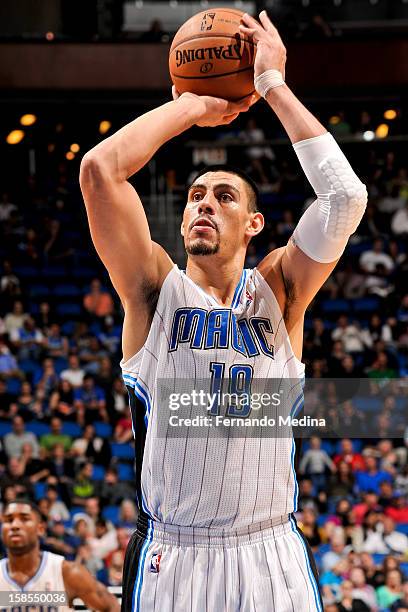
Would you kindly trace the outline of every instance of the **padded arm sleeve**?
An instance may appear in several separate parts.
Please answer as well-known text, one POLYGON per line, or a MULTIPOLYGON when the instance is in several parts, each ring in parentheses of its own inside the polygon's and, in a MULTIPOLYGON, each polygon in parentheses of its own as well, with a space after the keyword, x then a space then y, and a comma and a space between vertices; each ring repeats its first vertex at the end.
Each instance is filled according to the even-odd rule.
POLYGON ((326 134, 298 142, 293 145, 298 158, 307 178, 315 191, 317 199, 304 213, 295 229, 293 236, 294 243, 309 257, 321 263, 327 263, 337 260, 343 252, 351 234, 355 232, 363 216, 367 202, 367 192, 365 186, 356 175, 331 134, 326 134))

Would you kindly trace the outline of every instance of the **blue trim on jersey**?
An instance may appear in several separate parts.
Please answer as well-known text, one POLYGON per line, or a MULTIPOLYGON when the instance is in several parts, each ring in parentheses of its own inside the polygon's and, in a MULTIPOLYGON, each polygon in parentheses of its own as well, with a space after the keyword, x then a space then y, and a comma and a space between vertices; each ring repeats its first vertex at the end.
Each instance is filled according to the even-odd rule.
POLYGON ((292 516, 290 514, 289 518, 292 528, 292 530, 296 535, 300 541, 305 555, 308 574, 312 585, 316 606, 317 612, 323 612, 323 610, 320 601, 318 586, 311 567, 305 544, 302 538, 298 532, 298 530, 292 516))
POLYGON ((42 554, 40 565, 35 575, 31 578, 22 586, 16 582, 12 579, 8 572, 7 565, 8 559, 4 558, 2 561, 2 567, 3 575, 6 581, 10 584, 18 589, 19 591, 24 592, 30 584, 34 581, 38 580, 42 574, 45 568, 48 557, 48 554, 45 550, 42 554))
POLYGON ((291 469, 293 474, 294 484, 293 510, 295 512, 297 511, 298 501, 298 485, 294 464, 294 460, 296 448, 296 444, 295 443, 294 438, 292 438, 291 460, 291 469))
POLYGON ((299 395, 295 401, 291 410, 290 415, 292 417, 296 415, 299 411, 299 407, 303 407, 304 402, 304 398, 303 389, 302 391, 299 395))
POLYGON ((139 562, 138 570, 136 578, 135 583, 133 594, 132 608, 132 612, 139 612, 140 608, 140 600, 143 581, 144 566, 147 554, 148 548, 152 540, 153 534, 153 522, 148 518, 148 529, 145 542, 142 547, 139 562))
POLYGON ((125 373, 123 376, 124 381, 130 385, 134 390, 135 394, 145 407, 145 415, 144 419, 146 428, 148 427, 148 421, 150 416, 151 410, 151 398, 148 390, 143 388, 138 380, 130 375, 125 373))
POLYGON ((231 306, 232 310, 233 309, 237 307, 240 301, 245 284, 247 274, 246 273, 246 269, 244 269, 241 275, 240 280, 235 290, 231 306))

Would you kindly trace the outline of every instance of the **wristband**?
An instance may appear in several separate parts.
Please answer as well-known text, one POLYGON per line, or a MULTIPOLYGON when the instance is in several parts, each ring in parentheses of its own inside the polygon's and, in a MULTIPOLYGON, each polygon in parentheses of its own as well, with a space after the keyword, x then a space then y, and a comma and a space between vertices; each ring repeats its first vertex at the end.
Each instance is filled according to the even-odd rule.
POLYGON ((254 83, 256 91, 264 98, 271 89, 281 86, 285 83, 282 74, 279 70, 275 69, 271 69, 265 71, 254 79, 254 83))

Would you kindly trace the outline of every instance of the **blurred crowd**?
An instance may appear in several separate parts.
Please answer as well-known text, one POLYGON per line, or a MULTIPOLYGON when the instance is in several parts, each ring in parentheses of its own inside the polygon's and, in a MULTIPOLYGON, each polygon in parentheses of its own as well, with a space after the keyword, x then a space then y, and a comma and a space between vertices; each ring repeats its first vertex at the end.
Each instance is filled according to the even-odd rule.
MULTIPOLYGON (((0 198, 0 292, 0 473, 1 505, 22 495, 36 500, 48 525, 42 547, 83 563, 107 585, 121 585, 125 548, 138 517, 134 500, 132 430, 127 394, 119 371, 122 310, 92 249, 77 183, 77 174, 63 163, 52 176, 34 177, 9 186, 0 198)), ((348 428, 349 436, 339 440, 311 438, 305 445, 299 468, 300 503, 297 518, 315 553, 327 611, 399 611, 408 609, 408 489, 406 408, 408 393, 402 382, 408 373, 408 291, 407 287, 408 171, 402 148, 360 142, 345 151, 370 192, 367 213, 335 271, 308 309, 305 323, 304 358, 308 378, 365 378, 395 383, 387 394, 358 403, 349 398, 338 415, 336 400, 327 395, 342 428, 348 428), (365 422, 375 423, 368 436, 357 438, 352 433, 365 422)), ((299 217, 312 200, 309 188, 294 156, 288 155, 288 147, 273 147, 266 142, 262 121, 252 118, 234 136, 246 146, 234 150, 229 161, 245 168, 260 186, 266 230, 248 249, 247 266, 252 268, 269 251, 286 243, 299 217)), ((370 113, 353 126, 340 111, 328 127, 337 135, 370 130, 370 113)), ((168 166, 163 176, 170 190, 188 181, 183 161, 177 167, 168 166)))

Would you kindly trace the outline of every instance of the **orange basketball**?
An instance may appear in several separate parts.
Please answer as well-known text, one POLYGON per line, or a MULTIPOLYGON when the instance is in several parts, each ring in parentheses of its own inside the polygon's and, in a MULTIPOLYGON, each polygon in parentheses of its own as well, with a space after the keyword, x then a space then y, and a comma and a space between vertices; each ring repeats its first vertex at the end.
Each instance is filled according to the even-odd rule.
POLYGON ((191 18, 180 27, 173 40, 170 51, 169 60, 170 75, 177 90, 181 93, 188 91, 200 95, 210 95, 230 100, 237 100, 254 92, 254 74, 253 67, 256 50, 256 44, 241 34, 239 30, 240 18, 243 14, 241 10, 226 8, 216 8, 201 12, 191 18))

